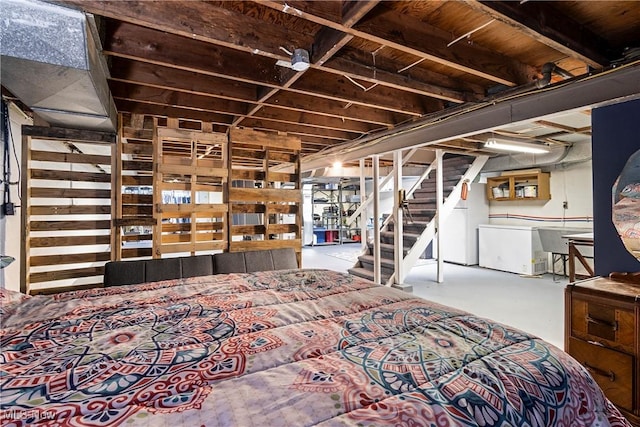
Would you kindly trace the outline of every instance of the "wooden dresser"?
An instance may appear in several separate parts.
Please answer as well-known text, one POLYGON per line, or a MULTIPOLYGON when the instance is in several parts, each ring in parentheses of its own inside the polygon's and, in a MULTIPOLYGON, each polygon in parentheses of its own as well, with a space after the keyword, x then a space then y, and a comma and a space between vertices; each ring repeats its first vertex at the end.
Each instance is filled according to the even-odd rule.
POLYGON ((592 278, 567 285, 565 293, 565 350, 586 367, 611 401, 619 408, 633 425, 640 427, 640 285, 618 282, 605 278, 592 278))

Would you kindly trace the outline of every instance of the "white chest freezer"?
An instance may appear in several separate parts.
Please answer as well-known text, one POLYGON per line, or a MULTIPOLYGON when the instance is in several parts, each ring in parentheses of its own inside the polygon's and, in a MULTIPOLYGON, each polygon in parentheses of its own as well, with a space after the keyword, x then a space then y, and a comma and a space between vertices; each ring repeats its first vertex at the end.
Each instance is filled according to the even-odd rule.
POLYGON ((543 251, 537 227, 523 226, 493 225, 481 224, 479 228, 479 266, 504 271, 528 275, 544 274, 547 270, 547 253, 543 251))

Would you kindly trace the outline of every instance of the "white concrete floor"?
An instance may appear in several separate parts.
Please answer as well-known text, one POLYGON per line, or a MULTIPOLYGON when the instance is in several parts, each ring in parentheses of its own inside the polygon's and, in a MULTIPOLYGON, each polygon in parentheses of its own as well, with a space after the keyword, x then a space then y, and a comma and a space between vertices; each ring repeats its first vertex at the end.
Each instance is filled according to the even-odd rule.
MULTIPOLYGON (((436 283, 437 266, 434 262, 414 267, 404 282, 412 285, 414 294, 425 299, 467 311, 479 316, 512 326, 535 335, 562 349, 564 345, 564 289, 568 282, 568 278, 556 276, 557 282, 553 281, 550 273, 538 278, 522 277, 517 274, 497 271, 478 267, 467 267, 444 262, 444 283, 436 283)), ((305 247, 302 252, 303 268, 325 268, 345 272, 355 264, 345 258, 354 259, 360 251, 360 244, 346 244, 342 245, 305 247)))

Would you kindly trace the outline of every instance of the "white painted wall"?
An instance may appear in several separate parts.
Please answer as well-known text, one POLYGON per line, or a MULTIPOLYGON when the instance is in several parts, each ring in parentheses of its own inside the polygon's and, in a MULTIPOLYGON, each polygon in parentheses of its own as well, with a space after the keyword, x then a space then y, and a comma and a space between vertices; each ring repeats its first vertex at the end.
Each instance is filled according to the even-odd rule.
MULTIPOLYGON (((20 271, 21 211, 18 185, 11 185, 11 200, 16 206, 15 215, 11 216, 4 216, 0 215, 0 254, 12 256, 16 259, 13 263, 0 271, 0 287, 12 290, 19 291, 20 285, 20 271)), ((14 143, 11 148, 10 158, 12 174, 10 181, 18 181, 19 177, 18 173, 19 167, 21 173, 21 153, 22 141, 21 126, 25 124, 32 125, 32 120, 10 103, 9 108, 10 125, 14 143)))

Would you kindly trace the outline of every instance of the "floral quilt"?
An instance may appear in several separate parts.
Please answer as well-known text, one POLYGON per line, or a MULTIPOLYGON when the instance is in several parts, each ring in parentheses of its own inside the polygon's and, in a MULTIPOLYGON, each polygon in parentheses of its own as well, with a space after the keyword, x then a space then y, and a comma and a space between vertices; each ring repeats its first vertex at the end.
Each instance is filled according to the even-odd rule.
POLYGON ((589 374, 570 356, 546 342, 518 330, 351 276, 326 270, 285 270, 244 274, 217 275, 26 298, 3 317, 1 333, 0 404, 2 425, 137 426, 370 426, 625 426, 629 425, 605 397, 589 374))

